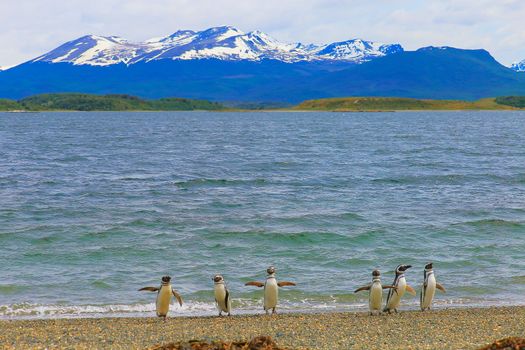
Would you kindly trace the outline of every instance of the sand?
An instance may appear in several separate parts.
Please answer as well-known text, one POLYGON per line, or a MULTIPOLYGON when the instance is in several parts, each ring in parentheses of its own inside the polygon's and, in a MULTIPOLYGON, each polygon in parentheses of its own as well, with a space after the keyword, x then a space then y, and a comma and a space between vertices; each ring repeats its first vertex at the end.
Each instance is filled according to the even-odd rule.
POLYGON ((46 320, 0 320, 0 348, 5 349, 144 349, 160 344, 197 339, 202 340, 247 340, 260 335, 270 335, 278 345, 294 349, 476 349, 499 339, 512 336, 525 337, 525 306, 513 307, 445 309, 427 312, 408 311, 386 316, 369 316, 365 313, 280 314, 273 316, 258 315, 223 317, 172 317, 165 322, 155 317, 143 318, 60 319, 46 320))

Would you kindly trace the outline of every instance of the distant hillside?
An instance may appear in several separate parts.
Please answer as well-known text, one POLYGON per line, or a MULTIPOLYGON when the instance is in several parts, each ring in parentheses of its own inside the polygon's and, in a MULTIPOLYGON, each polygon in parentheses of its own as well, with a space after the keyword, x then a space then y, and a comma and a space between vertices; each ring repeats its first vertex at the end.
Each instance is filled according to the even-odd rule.
POLYGON ((152 111, 213 110, 222 110, 226 108, 219 103, 202 100, 195 100, 179 98, 164 98, 156 100, 144 100, 134 96, 126 95, 100 95, 69 93, 62 94, 45 94, 33 96, 16 101, 4 99, 0 99, 0 110, 55 111, 53 110, 76 111, 152 111))
POLYGON ((6 111, 19 110, 24 108, 21 106, 15 101, 7 99, 0 99, 0 111, 6 111))
MULTIPOLYGON (((297 110, 340 111, 383 111, 406 110, 513 110, 515 106, 506 105, 497 101, 508 101, 505 97, 495 99, 493 98, 488 98, 475 101, 447 100, 426 100, 406 98, 361 97, 351 97, 347 98, 336 98, 312 100, 306 101, 292 108, 297 110)), ((524 97, 521 101, 525 101, 524 97)))
POLYGON ((260 103, 295 104, 308 99, 355 96, 383 96, 428 99, 449 99, 472 100, 494 96, 525 95, 525 74, 516 72, 498 63, 487 51, 429 47, 415 51, 396 52, 361 64, 350 63, 346 61, 315 61, 287 62, 263 59, 256 61, 245 60, 231 61, 214 59, 172 60, 167 59, 136 63, 128 66, 122 63, 105 66, 75 65, 70 63, 29 62, 2 72, 0 76, 0 97, 18 99, 32 95, 45 93, 76 92, 91 94, 126 94, 149 99, 177 96, 191 99, 256 104, 260 103))
POLYGON ((495 100, 498 104, 510 106, 517 108, 525 108, 525 96, 501 96, 503 97, 499 97, 495 100))
POLYGON ((500 64, 485 50, 465 50, 446 47, 429 47, 415 51, 405 52, 380 58, 346 70, 328 74, 312 82, 315 86, 324 86, 331 97, 343 96, 377 96, 406 97, 428 99, 450 99, 473 100, 486 97, 508 95, 525 95, 525 75, 516 72, 500 64))

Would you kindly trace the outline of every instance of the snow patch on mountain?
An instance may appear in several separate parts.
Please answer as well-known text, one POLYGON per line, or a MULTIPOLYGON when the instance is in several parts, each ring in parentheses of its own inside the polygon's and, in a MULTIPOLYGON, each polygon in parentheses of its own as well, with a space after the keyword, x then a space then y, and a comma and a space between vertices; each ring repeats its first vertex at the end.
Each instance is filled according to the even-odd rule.
POLYGON ((518 72, 525 72, 525 60, 522 60, 522 61, 514 63, 511 65, 511 69, 512 69, 518 72))
POLYGON ((333 43, 313 50, 319 56, 326 59, 341 60, 347 60, 357 62, 365 62, 377 57, 404 51, 400 44, 392 44, 388 45, 367 41, 360 39, 354 39, 346 41, 333 43))
POLYGON ((206 29, 202 31, 180 30, 166 37, 153 38, 141 43, 134 43, 122 38, 113 36, 108 37, 88 35, 66 43, 51 51, 33 60, 32 62, 69 63, 76 65, 85 65, 104 66, 116 64, 131 64, 164 59, 181 60, 208 59, 233 60, 249 60, 256 61, 266 59, 280 60, 286 62, 313 61, 346 61, 356 63, 366 62, 375 58, 403 51, 402 47, 398 44, 383 44, 357 39, 323 45, 292 43, 283 43, 260 31, 254 31, 245 33, 231 26, 223 26, 206 29))
POLYGON ((139 55, 148 48, 143 44, 134 44, 122 38, 113 36, 109 37, 105 37, 92 35, 88 35, 66 43, 48 53, 36 58, 31 62, 36 62, 40 61, 53 63, 66 62, 78 65, 86 64, 96 66, 103 66, 124 63, 126 64, 139 55))

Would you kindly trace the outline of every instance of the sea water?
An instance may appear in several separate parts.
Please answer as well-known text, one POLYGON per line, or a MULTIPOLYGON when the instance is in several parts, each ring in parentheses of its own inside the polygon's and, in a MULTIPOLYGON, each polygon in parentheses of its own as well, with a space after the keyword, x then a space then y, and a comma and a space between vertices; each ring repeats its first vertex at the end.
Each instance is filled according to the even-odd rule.
MULTIPOLYGON (((433 261, 437 280, 447 288, 447 294, 436 293, 435 307, 525 304, 525 112, 268 113, 217 113, 195 112, 157 113, 45 113, 29 114, 0 113, 0 318, 35 317, 154 316, 155 294, 136 291, 143 286, 159 286, 161 275, 172 275, 174 286, 184 298, 184 308, 174 306, 170 315, 214 315, 212 275, 223 273, 233 299, 234 314, 262 312, 262 290, 244 285, 249 280, 264 281, 267 266, 276 265, 278 279, 297 282, 297 286, 281 289, 279 309, 283 312, 357 310, 367 309, 367 293, 355 295, 353 290, 370 282, 372 269, 380 269, 384 283, 392 283, 395 266, 401 263, 414 265, 406 274, 408 283, 418 290, 422 282, 424 264, 433 261)), ((417 308, 418 298, 405 295, 400 309, 417 308)))

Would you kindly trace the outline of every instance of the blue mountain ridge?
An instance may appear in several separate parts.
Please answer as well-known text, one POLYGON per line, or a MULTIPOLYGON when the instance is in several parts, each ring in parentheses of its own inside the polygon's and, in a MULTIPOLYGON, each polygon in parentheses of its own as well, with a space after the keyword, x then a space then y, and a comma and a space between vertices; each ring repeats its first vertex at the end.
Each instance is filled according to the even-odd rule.
POLYGON ((0 73, 0 97, 17 99, 40 93, 75 92, 102 94, 113 93, 131 94, 145 98, 176 97, 207 99, 214 101, 276 102, 295 103, 308 99, 350 96, 381 96, 450 99, 473 99, 504 95, 525 95, 525 74, 516 72, 500 64, 485 50, 466 50, 447 47, 429 47, 413 51, 401 51, 360 64, 342 61, 308 61, 288 62, 269 59, 253 60, 227 60, 211 59, 177 60, 168 59, 139 62, 132 65, 116 64, 103 66, 75 65, 69 63, 29 62, 0 73))

